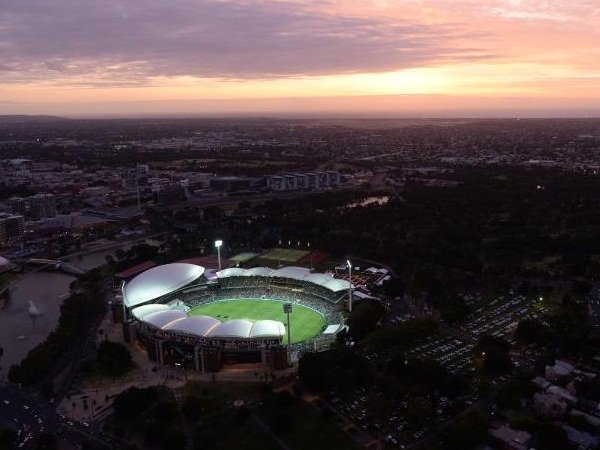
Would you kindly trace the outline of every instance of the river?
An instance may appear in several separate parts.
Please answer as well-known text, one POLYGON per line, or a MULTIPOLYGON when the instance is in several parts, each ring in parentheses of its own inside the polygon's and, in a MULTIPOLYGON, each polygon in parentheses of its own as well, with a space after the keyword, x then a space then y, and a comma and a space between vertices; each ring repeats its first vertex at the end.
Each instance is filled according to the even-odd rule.
MULTIPOLYGON (((4 353, 0 360, 0 380, 5 380, 10 366, 21 361, 31 349, 41 342, 45 340, 49 333, 56 327, 60 313, 60 307, 64 299, 68 295, 70 283, 77 278, 60 272, 38 271, 23 276, 13 283, 8 302, 5 308, 0 311, 0 347, 4 348, 4 353), (30 300, 39 314, 34 317, 30 312, 30 300)), ((106 256, 114 253, 114 250, 103 250, 83 256, 72 257, 68 262, 85 269, 90 269, 103 265, 106 261, 106 256)), ((157 241, 148 241, 150 245, 157 241)))

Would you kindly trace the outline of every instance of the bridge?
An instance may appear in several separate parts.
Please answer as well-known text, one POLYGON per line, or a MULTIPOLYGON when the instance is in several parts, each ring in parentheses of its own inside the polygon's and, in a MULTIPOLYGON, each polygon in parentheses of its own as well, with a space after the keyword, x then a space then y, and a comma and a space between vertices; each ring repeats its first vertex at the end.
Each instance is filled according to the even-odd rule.
POLYGON ((59 270, 69 274, 76 275, 82 275, 87 271, 80 267, 73 264, 65 263, 64 261, 47 259, 37 258, 24 258, 22 259, 13 259, 12 261, 19 264, 39 266, 39 270, 59 270))

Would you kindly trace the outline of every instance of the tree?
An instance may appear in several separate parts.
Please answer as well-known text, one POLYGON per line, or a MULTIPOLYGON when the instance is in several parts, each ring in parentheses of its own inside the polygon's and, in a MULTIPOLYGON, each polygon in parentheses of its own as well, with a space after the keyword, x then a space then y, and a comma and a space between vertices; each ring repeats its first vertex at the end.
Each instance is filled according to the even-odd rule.
POLYGON ((397 327, 376 329, 365 337, 361 343, 364 346, 377 352, 386 350, 395 347, 405 347, 409 346, 417 340, 431 335, 437 330, 438 326, 436 323, 430 320, 414 319, 399 324, 397 327))
POLYGON ((157 397, 157 391, 153 388, 146 388, 142 389, 135 387, 131 387, 115 397, 113 404, 114 411, 116 416, 122 419, 129 420, 145 412, 155 401, 157 397))
POLYGON ((488 438, 487 423, 481 415, 477 414, 469 414, 458 422, 448 427, 443 431, 442 436, 444 447, 448 450, 470 450, 486 442, 488 438))
POLYGON ((46 432, 42 432, 37 436, 35 443, 37 450, 54 450, 58 448, 58 442, 56 438, 52 433, 46 432))
POLYGON ((17 437, 17 432, 12 428, 0 424, 0 448, 11 448, 11 445, 16 441, 17 437))
MULTIPOLYGON (((389 398, 379 393, 372 393, 367 396, 366 403, 366 409, 370 412, 373 419, 377 421, 388 419, 393 413, 394 409, 392 404, 389 398)), ((325 409, 329 411, 329 407, 325 409)))
POLYGON ((514 380, 499 387, 496 393, 496 402, 503 407, 519 407, 522 398, 531 398, 536 391, 535 387, 529 380, 514 380))
POLYGON ((433 407, 431 401, 427 398, 420 396, 410 397, 407 404, 406 418, 410 424, 417 427, 421 427, 427 424, 432 419, 430 419, 433 412, 433 407))
POLYGON ((548 337, 547 328, 543 324, 536 320, 528 319, 519 321, 515 333, 516 338, 521 342, 526 343, 538 343, 542 344, 546 342, 548 337))
POLYGON ((483 368, 485 372, 492 375, 496 375, 508 371, 512 368, 512 363, 509 356, 510 346, 509 342, 502 338, 489 335, 483 335, 478 341, 476 348, 483 356, 483 368))
POLYGON ((49 399, 54 397, 54 385, 53 380, 47 380, 42 386, 42 394, 43 394, 45 398, 49 399))
POLYGON ((276 432, 284 431, 292 427, 293 422, 293 418, 289 412, 284 410, 285 411, 279 411, 274 413, 269 422, 272 429, 276 432))
POLYGON ((355 340, 359 341, 369 333, 376 329, 378 321, 383 317, 385 311, 379 302, 363 300, 355 305, 355 307, 348 317, 347 323, 349 327, 349 333, 355 340))
POLYGON ((204 407, 200 398, 195 396, 188 396, 183 399, 181 409, 183 414, 188 420, 195 421, 199 419, 202 415, 204 411, 204 407))
POLYGON ((450 323, 463 323, 470 313, 470 309, 463 297, 456 295, 452 295, 440 300, 438 307, 443 320, 450 323))
POLYGON ((550 423, 543 422, 539 424, 536 430, 535 429, 537 446, 544 450, 563 450, 569 446, 569 443, 566 431, 560 426, 550 423))
POLYGON ((177 406, 176 406, 175 402, 162 401, 155 405, 152 411, 152 415, 157 423, 173 422, 178 416, 177 406))
POLYGON ((119 343, 103 340, 98 348, 97 355, 98 370, 102 375, 113 377, 117 377, 127 372, 132 366, 132 359, 129 350, 123 345, 119 343))
POLYGON ((322 391, 337 387, 343 389, 348 389, 359 386, 369 381, 369 372, 364 360, 356 353, 346 348, 338 348, 326 352, 316 353, 304 353, 299 361, 298 375, 305 384, 308 389, 315 391, 322 391))
POLYGON ((405 291, 406 287, 404 282, 399 278, 393 278, 383 283, 383 293, 391 297, 399 297, 403 295, 405 291))

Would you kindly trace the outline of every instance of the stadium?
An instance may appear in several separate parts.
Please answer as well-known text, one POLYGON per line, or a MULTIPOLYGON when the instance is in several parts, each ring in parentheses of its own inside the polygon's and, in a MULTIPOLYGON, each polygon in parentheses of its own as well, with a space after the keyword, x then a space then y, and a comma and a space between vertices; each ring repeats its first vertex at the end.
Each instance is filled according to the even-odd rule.
POLYGON ((194 264, 180 262, 154 267, 143 272, 122 285, 123 320, 126 339, 138 343, 147 353, 149 359, 163 365, 173 365, 202 372, 216 372, 224 367, 261 364, 276 370, 286 368, 291 357, 306 349, 325 349, 343 326, 343 306, 353 287, 348 281, 335 278, 331 274, 315 273, 304 267, 284 267, 277 269, 262 267, 244 269, 235 267, 216 271, 194 264))

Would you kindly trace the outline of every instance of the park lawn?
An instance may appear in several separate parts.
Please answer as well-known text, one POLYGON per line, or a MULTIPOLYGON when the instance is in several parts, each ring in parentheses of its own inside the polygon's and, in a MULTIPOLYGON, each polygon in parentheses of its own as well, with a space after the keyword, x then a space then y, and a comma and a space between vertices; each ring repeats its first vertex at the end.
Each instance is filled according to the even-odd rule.
MULTIPOLYGON (((211 303, 195 307, 188 312, 188 316, 204 315, 214 317, 222 321, 236 319, 246 319, 252 321, 264 320, 266 319, 280 321, 287 327, 287 318, 283 310, 284 301, 253 299, 237 299, 211 303)), ((302 342, 313 338, 321 332, 325 323, 325 318, 319 313, 305 306, 294 304, 290 315, 291 339, 292 343, 302 342)), ((282 342, 287 343, 287 334, 282 342)))
POLYGON ((276 415, 284 414, 290 418, 289 426, 282 429, 273 429, 274 433, 292 450, 315 449, 340 450, 358 450, 362 448, 354 439, 339 428, 334 417, 325 418, 317 408, 296 398, 288 405, 278 405, 267 397, 261 406, 255 410, 257 414, 268 425, 276 415))
POLYGON ((293 262, 299 261, 302 258, 311 252, 307 250, 302 250, 290 248, 276 248, 271 249, 267 252, 260 256, 265 259, 274 261, 293 262))

